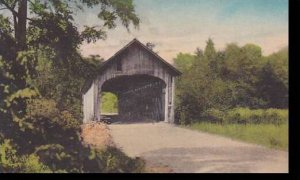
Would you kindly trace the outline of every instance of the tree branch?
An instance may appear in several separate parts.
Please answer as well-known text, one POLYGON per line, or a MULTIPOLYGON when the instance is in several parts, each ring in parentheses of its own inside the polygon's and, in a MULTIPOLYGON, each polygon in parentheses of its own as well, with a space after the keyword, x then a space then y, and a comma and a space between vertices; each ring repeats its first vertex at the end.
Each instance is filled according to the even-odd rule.
POLYGON ((30 21, 34 21, 36 20, 28 17, 26 19, 30 21))
POLYGON ((29 1, 31 5, 34 5, 34 1, 33 3, 31 0, 27 0, 29 1))
POLYGON ((18 0, 15 0, 12 5, 13 10, 14 9, 16 5, 18 0))
MULTIPOLYGON (((11 11, 13 15, 18 16, 18 14, 14 9, 14 7, 10 7, 9 4, 7 4, 4 0, 0 0, 0 3, 4 5, 7 9, 11 11)), ((14 5, 15 7, 16 2, 15 0, 14 5)))
POLYGON ((17 39, 18 34, 18 30, 17 25, 18 27, 17 23, 18 25, 17 20, 17 19, 16 15, 13 15, 14 24, 14 28, 15 32, 14 30, 15 34, 15 38, 17 39))

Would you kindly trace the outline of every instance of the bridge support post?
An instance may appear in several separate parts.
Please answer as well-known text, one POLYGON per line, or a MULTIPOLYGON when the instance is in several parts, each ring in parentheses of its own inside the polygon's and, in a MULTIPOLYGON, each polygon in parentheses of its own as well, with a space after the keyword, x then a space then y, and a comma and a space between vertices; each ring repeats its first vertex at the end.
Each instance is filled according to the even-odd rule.
POLYGON ((96 80, 94 80, 91 85, 87 92, 83 95, 83 113, 84 117, 83 119, 83 123, 87 123, 95 119, 99 119, 100 118, 99 113, 99 108, 98 103, 99 105, 98 98, 98 81, 96 80))
POLYGON ((95 88, 95 92, 94 99, 95 97, 94 104, 94 120, 99 121, 100 121, 101 107, 101 85, 100 87, 98 81, 95 82, 98 83, 94 85, 98 88, 95 88))
POLYGON ((172 92, 171 97, 171 106, 170 119, 170 123, 174 123, 174 118, 175 120, 174 116, 175 108, 175 77, 170 77, 172 78, 171 83, 172 84, 171 87, 171 94, 172 92))
POLYGON ((164 90, 165 97, 164 104, 165 102, 164 107, 165 105, 164 110, 164 115, 165 113, 164 118, 164 122, 168 122, 167 123, 169 122, 168 115, 168 102, 169 104, 168 95, 169 97, 168 93, 169 89, 168 91, 169 87, 168 89, 168 83, 166 83, 166 86, 164 90))

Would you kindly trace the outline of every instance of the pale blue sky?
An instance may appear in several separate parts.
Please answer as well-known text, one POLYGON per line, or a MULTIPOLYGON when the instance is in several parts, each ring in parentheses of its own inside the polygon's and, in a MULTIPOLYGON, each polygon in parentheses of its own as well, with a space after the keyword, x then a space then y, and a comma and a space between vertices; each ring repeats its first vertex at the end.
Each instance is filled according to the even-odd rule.
MULTIPOLYGON (((137 38, 144 43, 152 42, 158 45, 155 48, 163 58, 170 62, 180 52, 186 52, 193 53, 197 47, 204 49, 206 41, 210 36, 215 43, 216 48, 221 50, 229 43, 235 42, 241 45, 248 43, 254 43, 261 46, 265 55, 267 55, 283 47, 288 45, 288 0, 135 0, 136 11, 141 20, 139 31, 132 29, 129 33, 121 26, 109 32, 107 40, 88 45, 84 44, 81 48, 82 53, 86 56, 92 54, 98 54, 105 58, 108 58, 134 38, 137 38)), ((96 16, 96 9, 77 16, 80 27, 84 24, 94 25, 100 22, 96 16)))

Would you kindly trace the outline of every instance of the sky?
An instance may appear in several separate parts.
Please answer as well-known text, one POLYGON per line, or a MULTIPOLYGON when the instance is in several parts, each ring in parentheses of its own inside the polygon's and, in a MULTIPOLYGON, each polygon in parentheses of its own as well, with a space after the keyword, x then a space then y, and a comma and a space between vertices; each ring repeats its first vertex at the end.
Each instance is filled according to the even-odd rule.
MULTIPOLYGON (((84 56, 95 55, 97 54, 106 59, 110 57, 134 38, 136 38, 143 43, 151 42, 156 44, 154 50, 163 58, 171 63, 178 53, 194 53, 197 47, 204 49, 208 38, 212 39, 217 50, 222 50, 230 43, 236 43, 241 46, 249 43, 253 43, 260 46, 264 55, 268 55, 288 45, 288 0, 134 0, 136 12, 141 21, 138 29, 131 28, 130 32, 120 25, 116 29, 108 31, 107 40, 100 40, 95 43, 81 45, 81 51, 84 56)), ((99 22, 96 11, 91 10, 77 15, 78 22, 80 27, 84 25, 95 25, 99 22)))

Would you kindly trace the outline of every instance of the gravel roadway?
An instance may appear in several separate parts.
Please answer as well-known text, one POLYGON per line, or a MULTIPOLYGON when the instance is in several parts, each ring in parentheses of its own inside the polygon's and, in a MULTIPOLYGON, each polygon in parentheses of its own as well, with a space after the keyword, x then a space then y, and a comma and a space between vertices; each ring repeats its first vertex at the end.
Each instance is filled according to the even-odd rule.
POLYGON ((257 145, 246 143, 220 136, 197 131, 184 128, 162 122, 158 123, 145 123, 123 124, 113 124, 109 125, 113 139, 117 146, 130 156, 135 157, 137 156, 145 159, 147 164, 153 166, 166 166, 172 169, 174 173, 288 173, 288 152, 270 149, 257 145))

